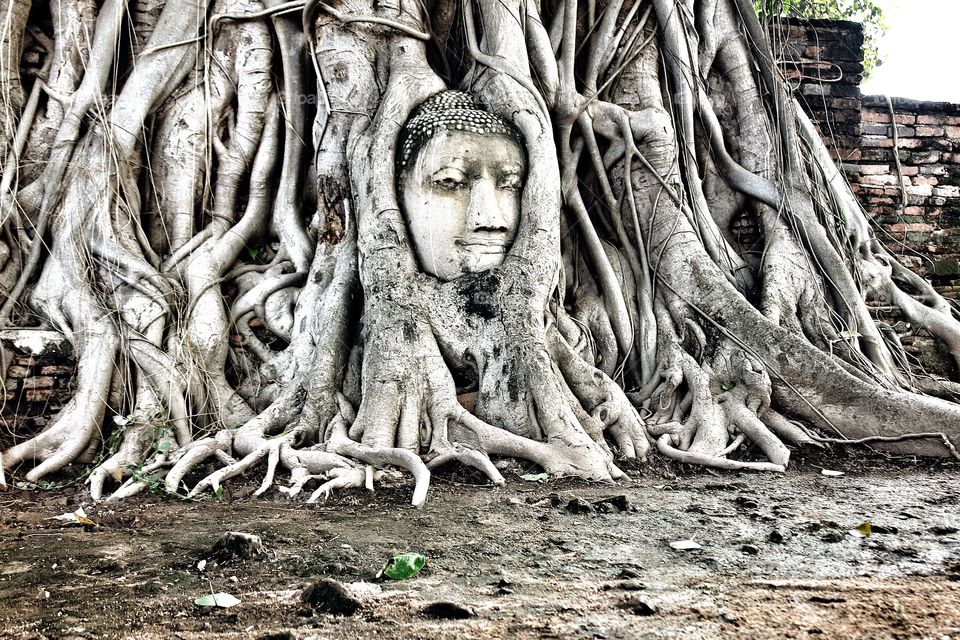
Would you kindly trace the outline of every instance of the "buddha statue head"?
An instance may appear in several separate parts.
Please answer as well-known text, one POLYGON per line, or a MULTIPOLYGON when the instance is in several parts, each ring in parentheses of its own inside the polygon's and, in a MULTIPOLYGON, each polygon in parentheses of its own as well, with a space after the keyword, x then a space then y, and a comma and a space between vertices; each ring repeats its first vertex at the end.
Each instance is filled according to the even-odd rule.
POLYGON ((467 93, 456 91, 445 91, 430 98, 420 105, 405 126, 400 136, 397 173, 400 200, 412 244, 422 271, 447 282, 466 274, 482 272, 501 264, 514 239, 519 221, 526 162, 521 136, 510 123, 478 107, 467 93))

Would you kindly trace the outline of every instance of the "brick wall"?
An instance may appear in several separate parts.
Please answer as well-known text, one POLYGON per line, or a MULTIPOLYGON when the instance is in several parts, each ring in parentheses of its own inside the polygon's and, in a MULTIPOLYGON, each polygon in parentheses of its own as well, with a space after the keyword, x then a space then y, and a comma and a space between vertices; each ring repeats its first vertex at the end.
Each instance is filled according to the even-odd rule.
POLYGON ((900 254, 907 265, 931 279, 944 294, 956 298, 960 289, 960 158, 960 104, 925 102, 896 98, 892 100, 892 114, 887 100, 877 95, 863 98, 859 161, 844 167, 861 201, 889 235, 881 239, 900 254), (893 120, 897 128, 897 141, 893 139, 893 120))
POLYGON ((3 382, 3 402, 0 420, 4 426, 0 433, 0 450, 14 436, 21 436, 46 426, 47 422, 66 402, 72 396, 75 370, 71 347, 60 332, 25 329, 0 331, 0 356, 6 364, 3 382))
POLYGON ((862 79, 862 26, 855 22, 814 20, 810 21, 787 21, 771 29, 771 43, 801 102, 819 126, 834 158, 839 160, 859 200, 874 221, 877 237, 908 266, 930 279, 945 296, 960 299, 960 104, 893 98, 889 104, 883 96, 861 96, 859 85, 862 79), (897 141, 893 137, 892 121, 897 123, 897 141))
POLYGON ((860 87, 863 71, 863 30, 859 23, 844 21, 818 20, 787 20, 772 27, 769 32, 772 49, 788 82, 812 119, 819 125, 832 150, 834 158, 849 161, 859 160, 859 143, 862 105, 860 87))

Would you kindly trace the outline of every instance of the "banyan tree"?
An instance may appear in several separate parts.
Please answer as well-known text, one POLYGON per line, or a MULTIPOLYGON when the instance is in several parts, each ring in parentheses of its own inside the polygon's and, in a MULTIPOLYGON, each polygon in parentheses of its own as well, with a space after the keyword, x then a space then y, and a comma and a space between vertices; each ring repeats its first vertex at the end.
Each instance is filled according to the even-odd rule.
POLYGON ((871 311, 881 304, 934 337, 960 363, 960 325, 950 304, 881 245, 816 130, 782 80, 764 30, 749 0, 49 0, 3 1, 0 325, 62 331, 78 361, 74 395, 40 433, 24 435, 1 455, 6 474, 34 482, 73 464, 87 464, 93 499, 127 497, 160 477, 170 493, 196 495, 240 474, 259 474, 261 489, 320 497, 340 488, 372 486, 386 469, 401 469, 413 476, 412 502, 424 503, 432 469, 447 462, 469 465, 502 484, 498 458, 525 458, 552 475, 616 481, 619 461, 659 456, 708 467, 783 472, 795 445, 851 441, 914 455, 955 456, 960 427, 957 384, 912 372, 897 335, 871 311), (760 241, 744 247, 730 229, 744 215, 757 222, 760 241), (22 64, 24 48, 40 53, 22 64))

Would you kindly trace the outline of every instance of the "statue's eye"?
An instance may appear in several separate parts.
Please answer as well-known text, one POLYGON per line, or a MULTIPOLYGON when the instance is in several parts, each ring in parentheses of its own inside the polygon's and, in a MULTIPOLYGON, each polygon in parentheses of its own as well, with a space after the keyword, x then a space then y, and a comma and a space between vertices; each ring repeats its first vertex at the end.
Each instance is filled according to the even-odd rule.
POLYGON ((462 171, 455 167, 446 167, 433 174, 432 179, 432 184, 437 188, 450 191, 462 189, 467 185, 467 177, 462 171))
POLYGON ((502 190, 515 191, 519 191, 522 185, 520 176, 516 174, 506 174, 499 181, 498 188, 502 190))

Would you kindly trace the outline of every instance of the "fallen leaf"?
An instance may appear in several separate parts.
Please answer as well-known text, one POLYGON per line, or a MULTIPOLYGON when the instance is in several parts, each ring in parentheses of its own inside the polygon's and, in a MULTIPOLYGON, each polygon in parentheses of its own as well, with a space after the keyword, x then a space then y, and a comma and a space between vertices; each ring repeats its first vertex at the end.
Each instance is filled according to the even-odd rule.
POLYGON ((396 555, 387 562, 383 569, 379 572, 377 577, 383 576, 395 580, 402 580, 411 577, 419 572, 425 564, 426 558, 421 554, 413 552, 409 552, 396 555))
POLYGON ((549 479, 549 475, 546 473, 539 473, 537 474, 526 474, 519 476, 522 480, 530 482, 544 482, 549 479))
POLYGON ((62 514, 48 519, 58 520, 72 524, 78 524, 84 526, 100 526, 96 522, 87 517, 82 506, 75 511, 62 514))
POLYGON ((832 477, 836 477, 845 476, 845 472, 833 470, 823 468, 825 469, 821 469, 821 475, 832 477))
POLYGON ((689 550, 695 550, 702 549, 702 546, 692 540, 681 540, 675 541, 669 543, 671 548, 684 551, 689 550))
POLYGON ((863 522, 855 529, 848 532, 852 535, 856 537, 868 537, 872 535, 872 527, 871 522, 868 520, 863 522))
POLYGON ((194 602, 197 606, 206 607, 215 607, 228 608, 239 604, 241 601, 232 595, 227 593, 219 592, 220 593, 210 594, 196 598, 194 602))

